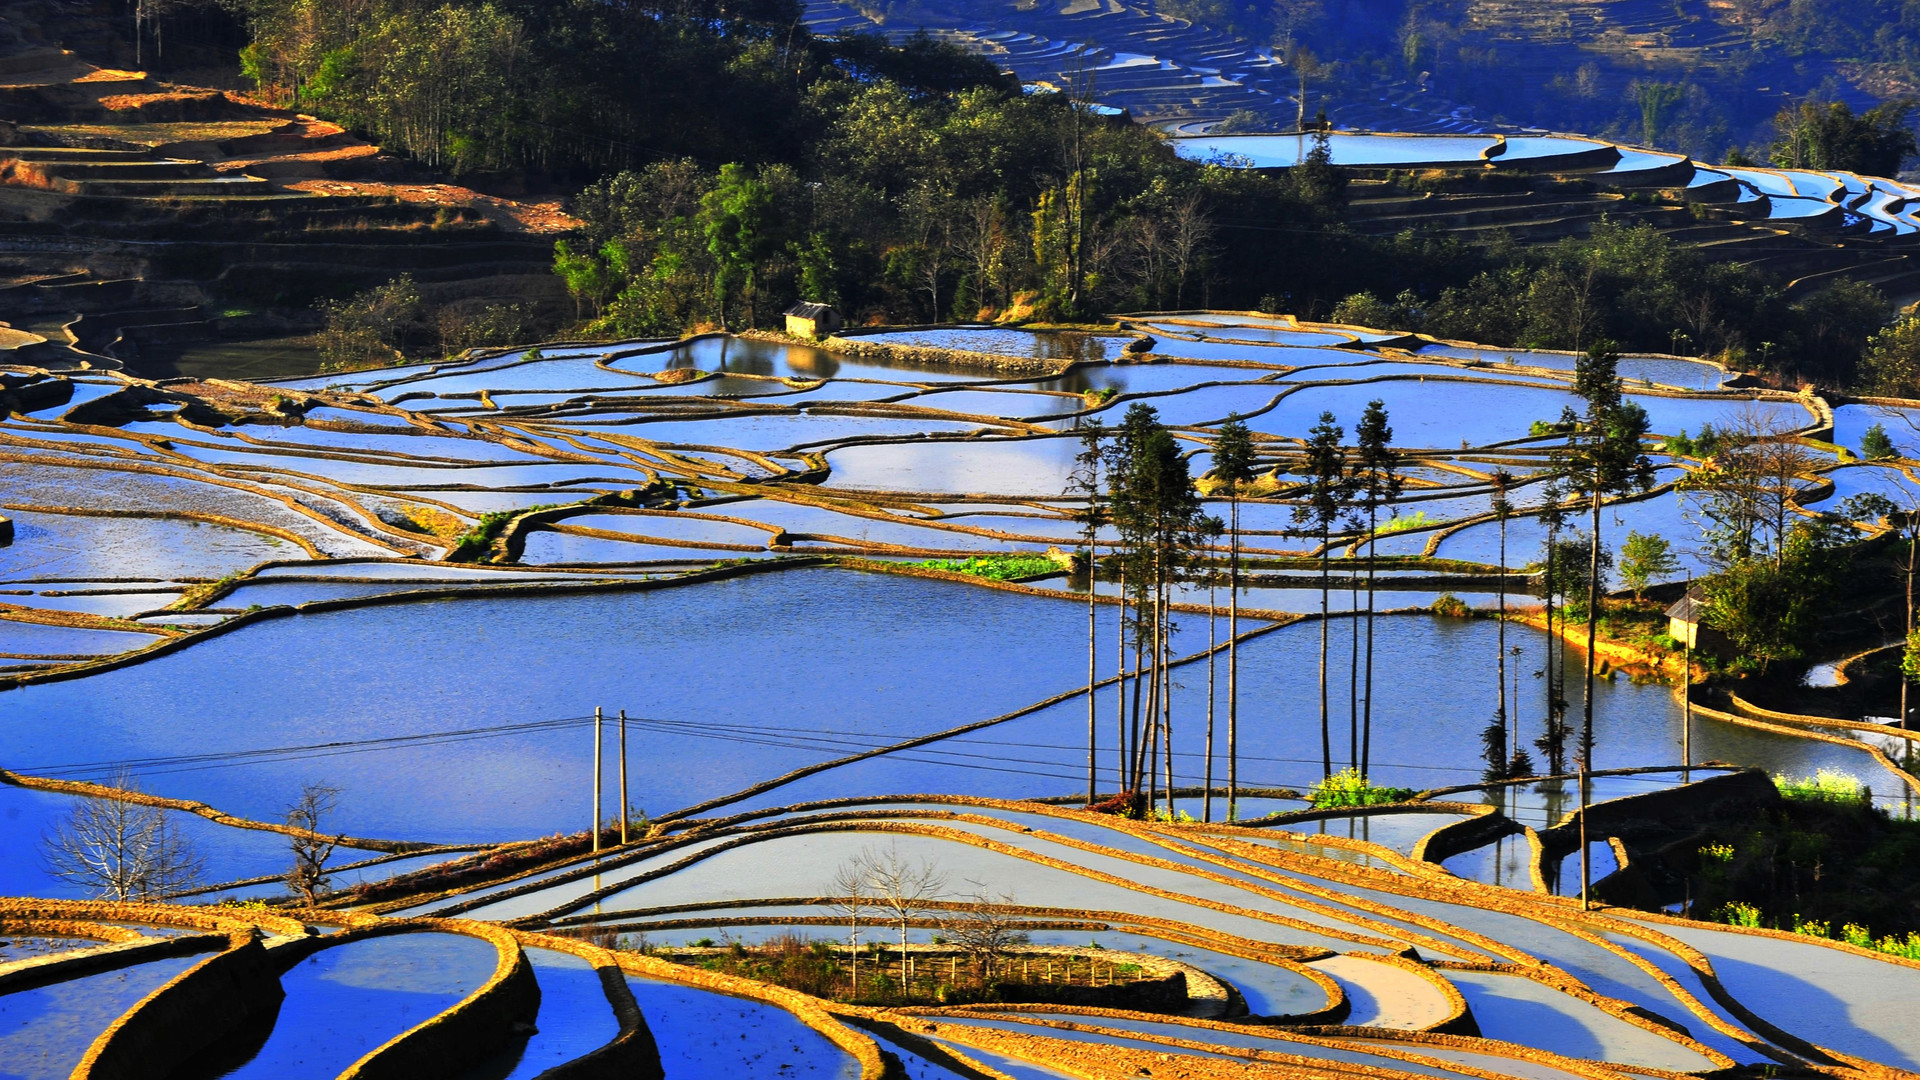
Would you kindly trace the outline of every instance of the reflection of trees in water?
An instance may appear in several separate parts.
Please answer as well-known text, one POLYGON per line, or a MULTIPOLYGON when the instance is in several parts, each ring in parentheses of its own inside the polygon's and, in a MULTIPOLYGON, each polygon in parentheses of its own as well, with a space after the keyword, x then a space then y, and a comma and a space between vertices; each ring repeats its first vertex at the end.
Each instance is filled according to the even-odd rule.
MULTIPOLYGON (((1549 827, 1560 821, 1569 808, 1577 799, 1577 789, 1571 788, 1565 779, 1557 779, 1543 782, 1535 786, 1534 791, 1544 797, 1544 824, 1549 827)), ((1549 893, 1561 894, 1560 873, 1565 860, 1543 860, 1541 868, 1549 893)))
MULTIPOLYGON (((866 354, 846 361, 823 349, 809 346, 735 338, 720 339, 717 360, 713 341, 685 343, 669 352, 664 366, 668 369, 706 368, 723 373, 766 376, 795 376, 823 379, 839 377, 847 364, 862 368, 1005 378, 1008 372, 993 363, 937 362, 866 354)), ((1088 333, 982 330, 978 341, 956 341, 944 346, 1000 355, 1029 355, 1035 359, 1093 363, 1106 361, 1112 342, 1088 333), (1015 335, 1029 340, 1026 348, 1017 347, 1015 335)), ((1078 393, 1099 387, 1083 373, 1077 371, 1035 384, 1036 388, 1078 393)))
POLYGON ((1094 362, 1106 360, 1108 356, 1106 340, 1086 333, 1064 332, 1034 332, 1033 337, 1033 356, 1043 359, 1066 359, 1078 362, 1094 362))
POLYGON ((1081 394, 1110 384, 1112 380, 1103 380, 1097 384, 1086 369, 1075 368, 1058 377, 1038 381, 1032 384, 1033 388, 1048 391, 1081 394))
MULTIPOLYGON (((832 378, 838 373, 839 363, 830 354, 815 348, 737 338, 722 338, 715 370, 724 373, 775 377, 793 373, 815 378, 832 378)), ((710 343, 692 343, 673 350, 666 365, 669 369, 698 368, 701 352, 707 353, 709 362, 713 362, 710 343)))

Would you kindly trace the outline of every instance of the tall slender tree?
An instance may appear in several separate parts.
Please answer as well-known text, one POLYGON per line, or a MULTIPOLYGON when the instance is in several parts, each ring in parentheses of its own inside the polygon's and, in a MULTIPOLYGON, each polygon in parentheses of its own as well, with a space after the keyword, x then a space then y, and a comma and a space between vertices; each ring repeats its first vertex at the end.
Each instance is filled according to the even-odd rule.
POLYGON ((1121 667, 1118 744, 1120 768, 1119 789, 1132 794, 1138 803, 1138 770, 1135 765, 1141 740, 1142 695, 1146 685, 1143 668, 1147 637, 1147 610, 1149 595, 1149 575, 1145 573, 1143 522, 1136 510, 1137 497, 1132 492, 1139 456, 1147 436, 1159 426, 1157 411, 1145 403, 1136 402, 1127 410, 1110 443, 1108 463, 1109 509, 1119 544, 1121 667), (1125 655, 1130 643, 1132 653, 1130 705, 1128 699, 1125 655))
MULTIPOLYGON (((1360 759, 1360 689, 1359 682, 1360 660, 1361 614, 1359 598, 1360 576, 1358 570, 1350 567, 1348 571, 1349 603, 1348 615, 1349 635, 1349 743, 1348 768, 1358 771, 1360 759)), ((1359 534, 1367 524, 1358 507, 1349 505, 1343 526, 1348 535, 1359 534)))
MULTIPOLYGON (((1588 804, 1594 741, 1593 728, 1597 633, 1600 611, 1602 506, 1607 496, 1651 489, 1654 471, 1643 446, 1649 425, 1647 414, 1637 403, 1626 401, 1617 368, 1618 356, 1612 342, 1594 342, 1576 362, 1574 392, 1586 405, 1583 413, 1575 417, 1570 409, 1563 418, 1570 431, 1567 449, 1559 458, 1570 486, 1582 492, 1589 503, 1591 526, 1588 542, 1585 619, 1587 624, 1582 725, 1578 758, 1582 814, 1588 804)), ((1586 909, 1590 893, 1591 865, 1583 831, 1580 852, 1582 910, 1586 909)))
POLYGON ((1331 412, 1324 412, 1309 433, 1301 473, 1306 479, 1301 501, 1294 508, 1294 519, 1318 538, 1321 567, 1321 625, 1319 667, 1319 709, 1324 776, 1333 774, 1328 681, 1330 538, 1333 525, 1340 517, 1348 493, 1347 458, 1342 442, 1345 432, 1331 412))
POLYGON ((1563 573, 1560 557, 1559 535, 1565 524, 1565 513, 1560 486, 1557 481, 1550 481, 1543 488, 1538 516, 1547 533, 1543 553, 1542 593, 1544 601, 1547 636, 1544 674, 1546 691, 1544 732, 1534 744, 1547 758, 1549 775, 1563 775, 1565 771, 1566 712, 1568 705, 1564 695, 1564 639, 1554 629, 1557 604, 1563 573), (1558 647, 1558 663, 1556 663, 1556 643, 1558 647))
POLYGON ((1506 588, 1507 558, 1506 553, 1507 523, 1512 511, 1510 496, 1514 481, 1513 475, 1503 468, 1496 468, 1490 476, 1491 508, 1498 524, 1499 574, 1497 589, 1498 601, 1496 689, 1496 707, 1493 721, 1484 735, 1489 780, 1505 779, 1507 774, 1509 713, 1506 692, 1506 588))
POLYGON ((1363 778, 1370 773, 1371 707, 1373 692, 1373 671, 1376 550, 1373 546, 1378 527, 1380 510, 1398 501, 1402 486, 1398 470, 1398 456, 1391 448, 1393 433, 1383 401, 1376 399, 1368 403, 1356 428, 1356 465, 1358 473, 1358 498, 1367 515, 1368 538, 1367 561, 1366 656, 1361 726, 1361 746, 1358 768, 1363 778))
POLYGON ((1249 430, 1235 412, 1217 429, 1213 455, 1213 474, 1223 487, 1229 502, 1228 534, 1229 538, 1228 582, 1229 589, 1227 726, 1228 776, 1227 815, 1229 821, 1237 819, 1237 704, 1238 700, 1237 623, 1240 582, 1239 551, 1240 527, 1240 498, 1253 481, 1256 456, 1249 430))
MULTIPOLYGON (((1190 562, 1199 543, 1202 504, 1178 442, 1159 421, 1157 411, 1141 402, 1128 408, 1120 441, 1126 449, 1109 472, 1111 514, 1118 529, 1130 537, 1129 550, 1137 581, 1136 610, 1149 621, 1144 633, 1136 629, 1136 657, 1145 642, 1151 663, 1144 737, 1136 743, 1131 767, 1137 791, 1140 778, 1149 782, 1149 807, 1159 761, 1148 757, 1161 751, 1171 696, 1169 665, 1171 624, 1168 619, 1172 585, 1190 562)), ((1136 708, 1140 699, 1136 682, 1136 708)))
POLYGON ((1654 479, 1653 467, 1643 445, 1650 423, 1643 407, 1624 398, 1622 381, 1617 371, 1619 357, 1612 342, 1602 341, 1594 343, 1576 362, 1574 393, 1586 403, 1585 412, 1574 421, 1569 446, 1560 459, 1570 484, 1589 499, 1590 526, 1587 586, 1587 644, 1580 759, 1589 771, 1593 766, 1593 698, 1601 582, 1602 506, 1607 496, 1650 490, 1654 479))
POLYGON ((1082 529, 1087 577, 1088 656, 1087 713, 1088 752, 1087 773, 1089 806, 1096 802, 1097 708, 1096 696, 1097 674, 1097 605, 1096 596, 1099 564, 1098 553, 1099 530, 1106 522, 1107 516, 1101 500, 1102 475, 1106 454, 1105 442, 1107 433, 1101 421, 1096 417, 1081 427, 1082 451, 1076 456, 1076 467, 1070 478, 1070 491, 1084 495, 1087 504, 1078 516, 1082 529))
POLYGON ((1203 780, 1203 822, 1211 822, 1215 752, 1217 627, 1216 594, 1219 581, 1219 569, 1216 554, 1219 538, 1224 534, 1226 526, 1218 517, 1208 516, 1200 522, 1200 534, 1205 545, 1204 578, 1208 592, 1208 630, 1207 702, 1203 780))

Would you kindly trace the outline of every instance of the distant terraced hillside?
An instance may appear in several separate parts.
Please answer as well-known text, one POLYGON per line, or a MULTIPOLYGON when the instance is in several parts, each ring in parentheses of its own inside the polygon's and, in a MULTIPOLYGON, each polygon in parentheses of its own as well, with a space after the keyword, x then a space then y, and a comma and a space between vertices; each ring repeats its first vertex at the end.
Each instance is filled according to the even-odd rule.
POLYGON ((1814 49, 1783 49, 1738 18, 1732 4, 1715 0, 1471 0, 1451 33, 1434 34, 1445 42, 1429 59, 1439 67, 1439 87, 1515 121, 1562 130, 1579 130, 1660 141, 1662 145, 1699 154, 1720 154, 1727 146, 1764 144, 1770 119, 1783 102, 1813 94, 1862 106, 1876 103, 1857 66, 1814 49), (1656 98, 1649 113, 1642 86, 1671 87, 1671 98, 1656 98))
MULTIPOLYGON (((1107 106, 1125 109, 1141 120, 1177 125, 1211 122, 1245 110, 1279 127, 1298 118, 1298 90, 1293 75, 1271 47, 1117 0, 1022 0, 1013 3, 930 0, 884 8, 857 0, 805 0, 805 23, 815 34, 879 33, 897 43, 922 32, 987 56, 1028 83, 1065 87, 1076 78, 1091 81, 1094 97, 1107 106)), ((1463 106, 1398 79, 1362 80, 1309 93, 1310 103, 1332 94, 1340 123, 1347 126, 1426 132, 1472 132, 1492 129, 1463 106)))
MULTIPOLYGON (((1920 187, 1885 178, 1810 170, 1710 167, 1676 155, 1566 136, 1470 137, 1335 134, 1328 140, 1334 163, 1353 170, 1347 211, 1350 227, 1364 234, 1443 233, 1474 244, 1508 239, 1532 245, 1587 234, 1599 220, 1645 223, 1715 261, 1735 262, 1777 276, 1793 295, 1804 295, 1843 277, 1876 285, 1904 303, 1920 296, 1920 187)), ((1172 139, 1182 156, 1254 168, 1289 168, 1306 152, 1308 141, 1296 136, 1252 135, 1172 139)))
POLYGON ((492 198, 426 178, 332 123, 265 106, 234 93, 159 82, 140 72, 100 68, 63 49, 24 43, 0 57, 0 318, 11 331, 0 344, 8 361, 60 368, 133 366, 158 375, 212 359, 224 374, 270 374, 315 326, 314 303, 411 275, 429 299, 440 304, 559 304, 565 297, 549 270, 553 235, 573 225, 558 207, 492 198))
MULTIPOLYGON (((1863 107, 1878 103, 1890 84, 1866 66, 1812 49, 1785 49, 1739 20, 1724 0, 1400 0, 1356 6, 1328 5, 1325 17, 1304 26, 1297 39, 1319 58, 1305 90, 1307 116, 1323 110, 1343 129, 1434 133, 1576 131, 1661 146, 1716 161, 1730 147, 1764 148, 1773 116, 1784 103, 1813 94, 1863 107)), ((1301 114, 1298 72, 1287 64, 1284 41, 1234 33, 1166 14, 1177 5, 1117 0, 925 0, 885 4, 867 0, 806 0, 806 24, 818 34, 878 32, 897 42, 921 31, 988 56, 1030 83, 1063 85, 1076 75, 1090 76, 1097 99, 1141 118, 1192 134, 1231 116, 1269 130, 1288 130, 1301 114)))

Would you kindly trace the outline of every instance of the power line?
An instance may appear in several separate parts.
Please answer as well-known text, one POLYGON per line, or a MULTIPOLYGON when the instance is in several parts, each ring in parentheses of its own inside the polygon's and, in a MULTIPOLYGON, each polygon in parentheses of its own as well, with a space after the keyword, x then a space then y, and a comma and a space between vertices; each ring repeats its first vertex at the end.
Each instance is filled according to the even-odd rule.
POLYGON ((165 771, 192 771, 191 765, 202 764, 212 767, 285 757, 328 756, 333 753, 360 752, 396 747, 501 736, 530 731, 549 730, 591 722, 592 716, 582 716, 360 740, 343 740, 324 743, 179 756, 120 759, 59 765, 23 767, 13 770, 24 774, 49 776, 106 769, 157 769, 165 771))
MULTIPOLYGON (((590 725, 594 717, 585 715, 383 737, 198 754, 109 760, 22 768, 15 771, 32 775, 57 776, 127 770, 147 775, 165 775, 293 760, 446 745, 590 725)), ((663 733, 773 748, 829 752, 879 749, 913 735, 897 732, 650 718, 633 718, 663 733)), ((1078 762, 941 748, 942 744, 1079 753, 1085 746, 956 736, 887 756, 895 760, 972 770, 1027 775, 1063 780, 1079 780, 1078 762), (1055 770, 1074 768, 1072 775, 1055 770)), ((1478 767, 1381 762, 1387 768, 1473 775, 1478 767)), ((1318 765, 1318 758, 1241 754, 1241 760, 1286 765, 1318 765)), ((1203 752, 1185 750, 1172 752, 1180 759, 1202 758, 1203 752)), ((1624 777, 1635 782, 1658 783, 1651 779, 1624 777)))

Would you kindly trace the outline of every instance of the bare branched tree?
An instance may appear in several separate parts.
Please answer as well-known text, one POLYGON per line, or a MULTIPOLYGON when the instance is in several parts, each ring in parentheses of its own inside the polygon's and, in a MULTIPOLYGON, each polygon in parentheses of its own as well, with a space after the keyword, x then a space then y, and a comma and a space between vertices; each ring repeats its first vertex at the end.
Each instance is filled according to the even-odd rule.
POLYGON ((866 870, 857 858, 839 866, 830 885, 834 910, 846 918, 848 925, 848 939, 851 952, 850 973, 850 994, 857 995, 858 986, 859 927, 861 917, 872 902, 873 884, 866 870))
POLYGON ((969 910, 951 912, 943 921, 944 930, 958 948, 969 955, 979 966, 981 986, 991 983, 997 962, 1014 946, 1028 943, 1029 935, 1021 928, 1022 922, 1006 909, 1017 903, 1011 892, 991 894, 983 883, 968 879, 974 890, 968 898, 974 906, 969 910))
POLYGON ((995 304, 995 293, 1005 278, 1007 249, 1010 242, 1006 217, 998 202, 988 197, 979 197, 968 204, 961 218, 958 248, 964 255, 970 268, 974 307, 980 312, 1003 304, 995 304))
POLYGON ((1167 251, 1176 278, 1175 307, 1184 308, 1186 291, 1191 275, 1204 258, 1214 232, 1212 220, 1207 213, 1200 193, 1196 190, 1173 204, 1166 231, 1167 251))
POLYGON ((912 860, 901 853, 895 844, 883 851, 865 847, 850 865, 868 881, 875 906, 882 908, 898 923, 904 976, 909 982, 912 977, 911 957, 908 951, 908 925, 914 917, 931 909, 944 894, 947 882, 946 874, 927 859, 912 860))
POLYGON ((1789 529, 1798 518, 1795 507, 1800 492, 1820 460, 1801 440, 1795 424, 1750 402, 1730 415, 1721 429, 1700 439, 1707 462, 1679 485, 1691 503, 1690 512, 1705 534, 1709 557, 1721 566, 1762 555, 1780 559, 1789 529))
POLYGON ((294 861, 286 877, 287 883, 310 908, 328 891, 329 881, 326 865, 341 836, 326 837, 324 827, 338 807, 342 789, 327 783, 314 781, 304 784, 296 801, 288 808, 287 825, 318 835, 291 837, 291 848, 294 861))
MULTIPOLYGON (((52 876, 86 889, 98 898, 120 901, 158 899, 198 883, 205 865, 175 825, 165 809, 103 795, 78 799, 70 812, 42 838, 42 855, 52 876)), ((137 795, 141 790, 136 779, 123 772, 114 778, 111 786, 137 795)))

